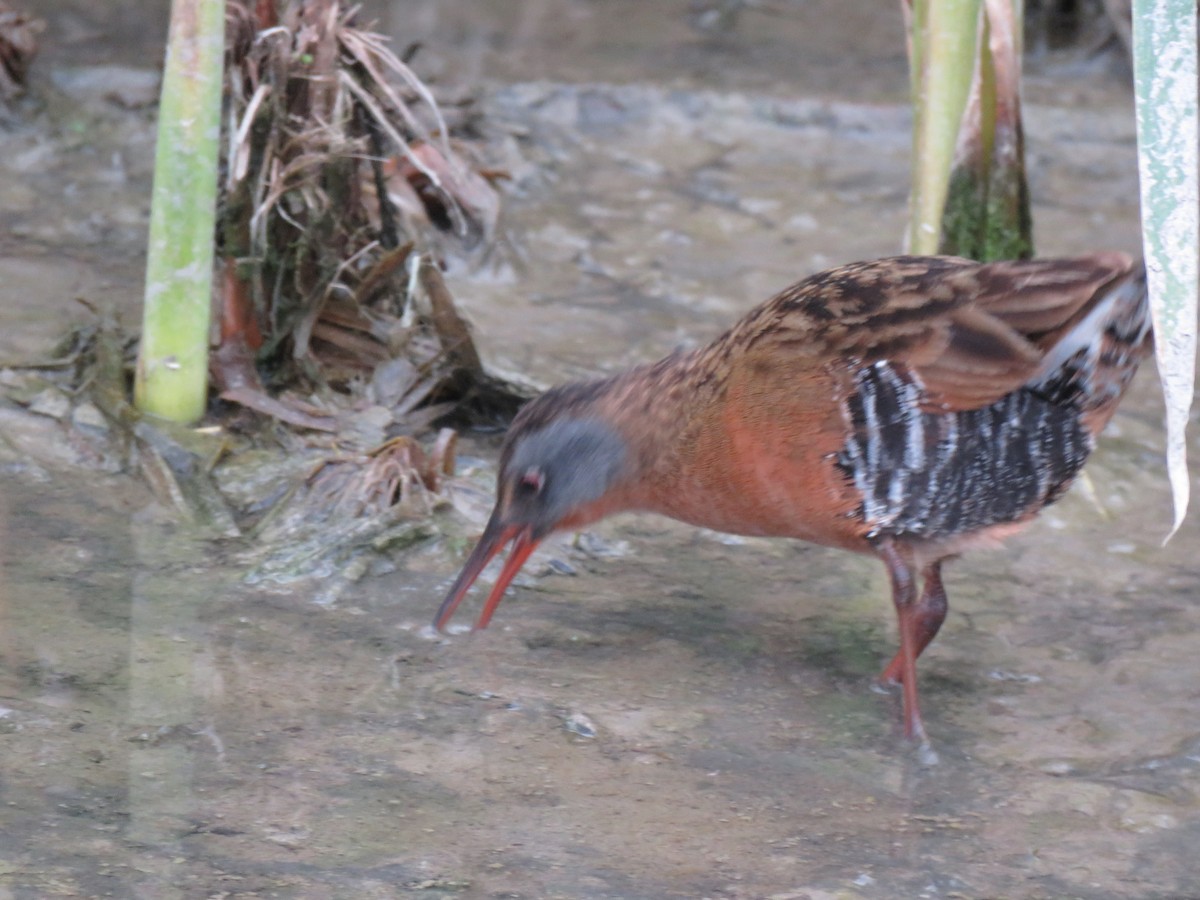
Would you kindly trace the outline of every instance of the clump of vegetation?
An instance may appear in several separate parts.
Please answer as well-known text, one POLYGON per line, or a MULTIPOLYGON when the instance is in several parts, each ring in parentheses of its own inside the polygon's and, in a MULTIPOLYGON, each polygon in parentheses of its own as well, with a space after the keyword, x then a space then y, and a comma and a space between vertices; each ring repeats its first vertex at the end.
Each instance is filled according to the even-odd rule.
POLYGON ((439 273, 445 253, 468 256, 485 252, 493 240, 500 202, 491 182, 501 175, 479 165, 469 105, 445 113, 405 60, 391 51, 381 36, 359 28, 336 0, 291 3, 279 14, 274 3, 231 3, 227 32, 227 111, 224 195, 219 221, 222 268, 219 343, 212 371, 222 397, 301 427, 336 428, 336 407, 365 397, 394 411, 397 428, 415 431, 462 402, 512 403, 502 386, 485 376, 471 338, 439 273), (316 416, 280 390, 315 391, 332 408, 316 416))
POLYGON ((250 557, 262 577, 291 578, 341 568, 365 547, 397 547, 432 534, 429 515, 443 500, 444 479, 454 471, 455 433, 444 425, 482 417, 502 423, 527 397, 525 391, 487 373, 442 273, 446 265, 484 262, 493 246, 501 206, 495 184, 504 174, 486 167, 480 116, 469 101, 442 107, 409 65, 413 53, 394 54, 385 38, 359 26, 339 0, 230 0, 225 5, 221 157, 216 200, 214 310, 207 413, 197 429, 146 417, 130 400, 136 342, 103 313, 67 337, 52 356, 7 377, 6 394, 25 408, 69 426, 83 458, 108 469, 138 470, 167 506, 219 536, 254 538, 250 557))

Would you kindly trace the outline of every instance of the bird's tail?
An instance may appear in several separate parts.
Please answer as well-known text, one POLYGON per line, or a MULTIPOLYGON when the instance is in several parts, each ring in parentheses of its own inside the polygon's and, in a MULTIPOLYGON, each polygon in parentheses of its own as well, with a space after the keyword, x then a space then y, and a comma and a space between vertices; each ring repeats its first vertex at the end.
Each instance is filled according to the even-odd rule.
POLYGON ((1028 386, 1052 401, 1078 406, 1095 434, 1108 421, 1141 362, 1152 350, 1153 343, 1144 264, 1139 262, 1131 270, 1098 291, 1089 308, 1046 354, 1035 376, 1028 382, 1028 386))

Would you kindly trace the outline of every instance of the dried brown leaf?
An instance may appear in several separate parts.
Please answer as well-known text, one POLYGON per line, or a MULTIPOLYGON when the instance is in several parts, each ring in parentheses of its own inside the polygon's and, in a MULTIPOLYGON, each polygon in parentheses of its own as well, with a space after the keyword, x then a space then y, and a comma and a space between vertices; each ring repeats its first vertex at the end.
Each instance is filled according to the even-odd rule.
POLYGON ((221 399, 238 404, 296 427, 326 432, 335 432, 339 429, 335 418, 327 416, 319 417, 298 409, 294 405, 279 399, 273 398, 261 391, 245 386, 231 388, 221 392, 221 399))
POLYGON ((459 313, 449 290, 437 267, 423 260, 420 270, 420 281, 430 300, 432 322, 441 342, 444 354, 453 366, 477 376, 483 375, 483 366, 466 321, 459 313))

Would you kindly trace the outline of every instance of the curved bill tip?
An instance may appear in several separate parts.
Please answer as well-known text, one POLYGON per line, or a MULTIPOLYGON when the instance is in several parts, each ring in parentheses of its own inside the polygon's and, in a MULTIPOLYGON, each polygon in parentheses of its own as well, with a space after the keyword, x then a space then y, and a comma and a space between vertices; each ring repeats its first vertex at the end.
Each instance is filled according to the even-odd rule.
POLYGON ((487 626, 506 589, 539 542, 533 538, 531 526, 502 525, 493 517, 485 528, 484 532, 438 610, 434 620, 434 629, 442 631, 469 590, 489 562, 511 541, 513 547, 476 623, 476 630, 487 626))

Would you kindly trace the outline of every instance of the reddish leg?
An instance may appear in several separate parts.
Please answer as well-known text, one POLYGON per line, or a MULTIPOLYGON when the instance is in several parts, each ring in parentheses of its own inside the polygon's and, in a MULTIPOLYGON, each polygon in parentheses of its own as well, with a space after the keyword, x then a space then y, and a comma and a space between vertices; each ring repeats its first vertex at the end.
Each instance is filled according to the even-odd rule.
POLYGON ((911 555, 903 545, 886 538, 877 545, 877 551, 888 569, 899 626, 900 650, 889 670, 898 663, 899 679, 902 683, 905 733, 906 737, 927 742, 919 709, 916 676, 916 658, 920 651, 918 618, 916 612, 918 605, 911 555))
MULTIPOLYGON (((941 560, 925 567, 922 572, 924 587, 920 598, 909 612, 914 621, 915 657, 919 657, 938 632, 947 614, 948 602, 941 578, 941 560)), ((880 684, 895 684, 902 681, 903 671, 902 654, 898 652, 879 677, 880 684)))

